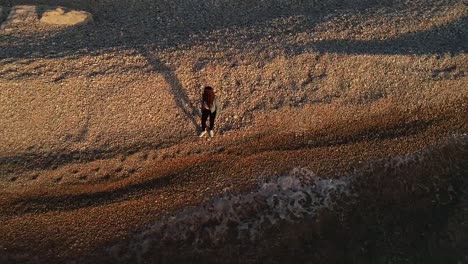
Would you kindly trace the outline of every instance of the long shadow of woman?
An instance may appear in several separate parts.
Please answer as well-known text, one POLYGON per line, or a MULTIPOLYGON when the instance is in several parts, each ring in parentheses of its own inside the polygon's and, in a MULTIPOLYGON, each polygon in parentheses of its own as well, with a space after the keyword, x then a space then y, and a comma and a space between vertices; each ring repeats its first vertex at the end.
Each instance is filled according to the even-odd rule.
POLYGON ((199 109, 193 105, 188 96, 183 86, 179 80, 174 72, 174 70, 170 68, 155 56, 147 48, 143 47, 138 50, 146 58, 152 67, 154 71, 162 74, 166 82, 167 82, 169 91, 173 97, 175 104, 192 123, 196 131, 200 131, 200 126, 197 121, 196 117, 200 116, 199 109))

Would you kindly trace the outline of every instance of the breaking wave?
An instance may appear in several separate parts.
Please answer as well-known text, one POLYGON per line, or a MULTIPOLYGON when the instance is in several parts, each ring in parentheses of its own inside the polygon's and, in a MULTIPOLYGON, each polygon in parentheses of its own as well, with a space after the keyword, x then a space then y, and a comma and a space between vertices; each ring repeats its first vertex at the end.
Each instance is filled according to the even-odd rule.
POLYGON ((166 248, 187 249, 192 252, 202 252, 233 241, 242 242, 250 242, 261 239, 265 231, 283 223, 298 223, 315 215, 323 209, 333 210, 342 205, 343 198, 367 199, 358 196, 368 197, 370 199, 387 199, 378 194, 381 190, 374 191, 366 185, 380 186, 387 181, 392 181, 388 188, 394 188, 395 192, 408 192, 407 188, 412 188, 413 194, 418 192, 413 189, 418 187, 425 188, 427 192, 435 192, 428 187, 420 183, 420 179, 435 186, 439 192, 454 192, 453 185, 448 185, 447 190, 441 190, 439 183, 430 182, 421 168, 427 169, 428 176, 432 170, 427 164, 441 168, 434 177, 450 175, 464 170, 460 165, 465 157, 468 136, 464 134, 452 137, 443 144, 408 155, 395 157, 385 160, 370 162, 356 171, 335 179, 322 179, 310 170, 303 168, 294 169, 289 174, 259 184, 257 189, 248 193, 222 196, 199 206, 184 209, 170 216, 163 217, 129 240, 120 242, 106 249, 107 253, 115 260, 121 262, 145 262, 148 256, 159 255, 154 251, 162 251, 166 248), (413 175, 414 182, 406 182, 408 175, 413 175), (456 155, 451 157, 449 153, 453 151, 456 155), (398 179, 403 179, 402 183, 397 183, 398 179))
POLYGON ((296 168, 288 175, 262 183, 257 190, 246 194, 228 195, 216 199, 199 207, 185 209, 173 216, 162 218, 153 225, 135 237, 129 245, 117 245, 110 248, 111 254, 121 260, 134 257, 141 262, 143 255, 158 245, 163 245, 167 242, 178 241, 184 241, 195 250, 203 250, 204 247, 217 245, 224 242, 235 234, 236 239, 253 241, 261 237, 263 231, 282 221, 294 222, 314 214, 319 210, 325 208, 333 208, 336 204, 334 197, 348 193, 349 180, 345 177, 337 180, 333 179, 322 179, 309 170, 302 168, 296 168), (123 252, 130 248, 131 252, 123 252))

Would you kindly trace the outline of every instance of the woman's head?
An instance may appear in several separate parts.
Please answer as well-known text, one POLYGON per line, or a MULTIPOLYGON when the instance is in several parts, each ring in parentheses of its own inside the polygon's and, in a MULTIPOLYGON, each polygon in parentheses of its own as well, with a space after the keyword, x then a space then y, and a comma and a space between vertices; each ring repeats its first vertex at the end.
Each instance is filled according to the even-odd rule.
POLYGON ((215 98, 215 94, 213 88, 209 86, 207 86, 204 88, 203 97, 203 101, 205 101, 207 103, 208 107, 211 107, 213 104, 215 98))

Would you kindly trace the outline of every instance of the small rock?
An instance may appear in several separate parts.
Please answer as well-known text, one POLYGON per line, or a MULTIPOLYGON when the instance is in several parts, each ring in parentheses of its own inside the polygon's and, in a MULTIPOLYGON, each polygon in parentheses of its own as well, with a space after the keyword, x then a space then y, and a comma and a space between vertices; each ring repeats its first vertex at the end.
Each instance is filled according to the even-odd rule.
POLYGON ((69 26, 85 24, 89 23, 93 21, 93 17, 89 12, 83 11, 70 10, 62 7, 56 7, 58 8, 48 10, 43 13, 41 19, 39 20, 43 23, 58 25, 67 25, 69 26))

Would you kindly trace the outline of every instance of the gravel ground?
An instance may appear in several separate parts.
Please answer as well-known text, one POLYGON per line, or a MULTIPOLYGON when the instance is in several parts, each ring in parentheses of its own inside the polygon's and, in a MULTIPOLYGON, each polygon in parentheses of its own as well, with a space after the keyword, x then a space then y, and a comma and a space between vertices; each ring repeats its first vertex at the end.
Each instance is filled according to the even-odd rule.
MULTIPOLYGON (((0 206, 1 231, 0 248, 10 255, 51 259, 60 262, 87 254, 105 244, 125 238, 163 214, 229 192, 240 192, 254 187, 260 179, 277 176, 296 167, 306 167, 327 178, 357 168, 364 161, 411 153, 431 145, 452 134, 462 134, 468 131, 466 115, 468 106, 467 7, 465 1, 289 1, 285 7, 281 1, 268 0, 258 4, 230 1, 212 1, 202 5, 193 1, 64 1, 52 3, 92 12, 96 23, 72 28, 46 26, 33 21, 8 25, 0 34, 0 206), (211 140, 197 140, 199 96, 203 85, 213 85, 224 109, 217 119, 217 137, 211 140)), ((0 4, 10 6, 24 2, 7 0, 0 4)), ((41 0, 37 4, 51 4, 51 1, 41 0)))

